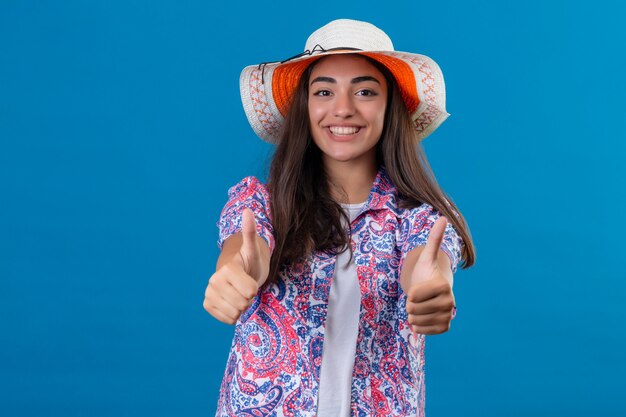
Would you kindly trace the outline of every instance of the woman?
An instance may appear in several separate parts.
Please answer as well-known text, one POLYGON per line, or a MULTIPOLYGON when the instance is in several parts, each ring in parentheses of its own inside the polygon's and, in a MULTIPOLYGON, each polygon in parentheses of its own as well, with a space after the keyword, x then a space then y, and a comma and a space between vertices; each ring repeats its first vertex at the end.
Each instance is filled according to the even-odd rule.
POLYGON ((435 182, 422 148, 415 145, 446 119, 443 79, 434 61, 420 55, 395 52, 387 35, 369 23, 341 19, 320 28, 309 37, 304 53, 278 63, 266 63, 244 69, 241 79, 242 100, 250 123, 260 137, 277 144, 267 186, 254 177, 247 177, 229 190, 229 198, 219 220, 221 255, 205 294, 204 308, 220 321, 237 325, 219 399, 217 416, 265 415, 274 416, 424 415, 424 335, 446 332, 456 311, 452 289, 453 274, 462 259, 465 268, 474 264, 474 250, 464 217, 435 182))

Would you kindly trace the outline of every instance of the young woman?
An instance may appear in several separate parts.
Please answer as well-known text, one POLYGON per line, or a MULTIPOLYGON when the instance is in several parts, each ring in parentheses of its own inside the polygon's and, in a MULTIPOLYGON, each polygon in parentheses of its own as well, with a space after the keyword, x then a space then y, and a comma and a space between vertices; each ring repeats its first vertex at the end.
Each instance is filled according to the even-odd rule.
POLYGON ((457 265, 472 266, 475 256, 469 231, 462 214, 436 183, 419 142, 446 119, 444 82, 437 64, 425 56, 394 51, 388 35, 369 23, 343 19, 332 22, 314 32, 307 41, 305 52, 285 61, 246 67, 241 76, 242 101, 251 125, 260 137, 277 145, 267 184, 248 176, 231 188, 218 224, 221 253, 205 294, 204 308, 221 322, 237 325, 220 393, 217 416, 423 416, 425 395, 424 364, 424 336, 447 331, 456 311, 452 286, 457 265))

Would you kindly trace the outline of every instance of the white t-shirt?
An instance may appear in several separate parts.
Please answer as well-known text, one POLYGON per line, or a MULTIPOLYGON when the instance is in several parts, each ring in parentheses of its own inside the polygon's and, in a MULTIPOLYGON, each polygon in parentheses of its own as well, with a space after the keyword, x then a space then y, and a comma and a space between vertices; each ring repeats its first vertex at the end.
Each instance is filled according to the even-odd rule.
MULTIPOLYGON (((354 259, 346 266, 351 252, 347 250, 337 256, 334 274, 330 290, 325 329, 318 401, 317 417, 350 417, 352 373, 355 359, 356 343, 361 300, 360 289, 354 259)), ((356 204, 341 204, 352 222, 366 202, 356 204)))

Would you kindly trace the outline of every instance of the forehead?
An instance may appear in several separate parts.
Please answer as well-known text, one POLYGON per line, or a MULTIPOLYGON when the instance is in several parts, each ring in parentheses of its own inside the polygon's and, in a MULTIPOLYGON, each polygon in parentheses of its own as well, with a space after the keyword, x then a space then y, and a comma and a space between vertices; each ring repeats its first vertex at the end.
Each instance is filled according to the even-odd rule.
POLYGON ((380 76, 382 82, 384 78, 383 74, 371 63, 365 58, 357 54, 335 54, 324 57, 317 61, 311 73, 311 78, 322 75, 338 77, 345 76, 357 76, 370 75, 379 78, 380 76))

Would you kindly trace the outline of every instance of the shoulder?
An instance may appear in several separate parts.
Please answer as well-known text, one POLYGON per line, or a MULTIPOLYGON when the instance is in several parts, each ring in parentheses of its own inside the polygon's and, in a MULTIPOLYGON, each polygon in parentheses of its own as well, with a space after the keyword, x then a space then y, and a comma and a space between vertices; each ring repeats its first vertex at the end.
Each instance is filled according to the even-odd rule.
POLYGON ((255 176, 247 176, 228 189, 228 200, 227 205, 233 205, 244 204, 255 210, 255 206, 261 206, 257 208, 262 208, 269 211, 270 201, 271 201, 269 191, 267 185, 262 182, 255 176))
MULTIPOLYGON (((408 208, 400 209, 400 217, 410 219, 416 219, 425 218, 436 221, 442 214, 441 211, 434 207, 428 203, 421 203, 420 205, 408 208)), ((446 200, 447 205, 458 218, 459 216, 456 210, 453 209, 450 203, 446 200)))
POLYGON ((228 192, 229 196, 233 196, 248 197, 257 194, 266 198, 269 199, 269 194, 268 190, 267 185, 260 181, 257 177, 253 176, 246 176, 236 184, 229 188, 228 192))
POLYGON ((420 219, 425 219, 431 216, 438 216, 440 212, 431 205, 427 203, 420 204, 420 205, 408 208, 403 208, 399 209, 399 217, 403 220, 412 221, 416 221, 420 219))
MULTIPOLYGON (((400 234, 400 240, 404 241, 407 243, 412 240, 417 240, 420 244, 425 243, 431 228, 438 219, 442 216, 441 212, 428 203, 423 203, 418 206, 409 208, 401 209, 399 214, 400 234)), ((457 234, 452 224, 448 221, 445 232, 446 237, 451 238, 457 234)))
POLYGON ((267 241, 271 249, 273 246, 271 204, 270 198, 267 186, 254 176, 247 176, 231 187, 229 188, 227 201, 221 212, 217 225, 220 231, 220 235, 218 241, 218 245, 221 249, 224 240, 231 235, 240 231, 242 226, 241 222, 243 209, 247 208, 251 209, 254 214, 257 225, 257 230, 261 236, 267 241))

